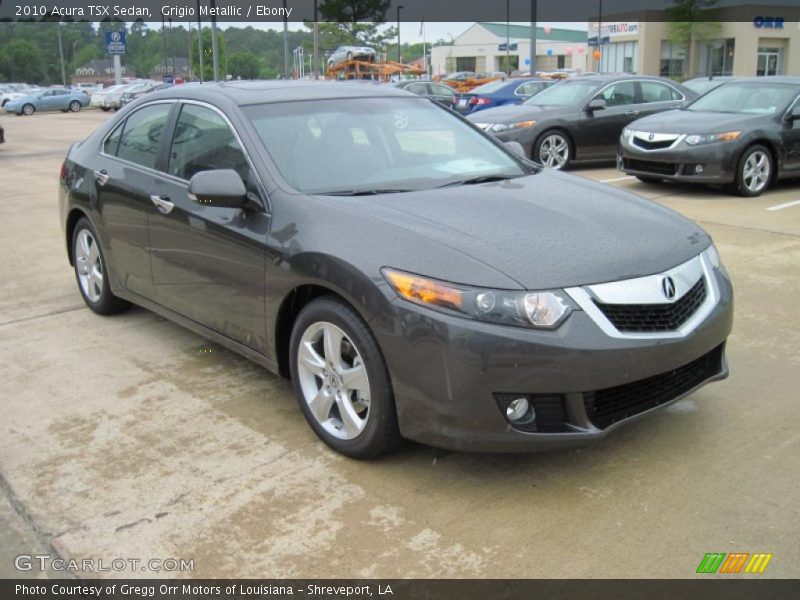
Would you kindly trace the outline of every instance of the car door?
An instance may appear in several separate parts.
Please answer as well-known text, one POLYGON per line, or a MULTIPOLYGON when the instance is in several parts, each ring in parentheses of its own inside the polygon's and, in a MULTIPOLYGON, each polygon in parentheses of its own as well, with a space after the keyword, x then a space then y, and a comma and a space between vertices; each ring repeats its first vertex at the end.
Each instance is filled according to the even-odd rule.
POLYGON ((680 107, 684 99, 683 94, 675 88, 663 82, 644 80, 639 82, 640 92, 640 113, 637 118, 680 107))
POLYGON ((152 190, 149 232, 152 273, 158 302, 169 309, 260 352, 266 351, 264 292, 265 278, 265 244, 270 219, 266 207, 266 196, 231 124, 218 110, 205 104, 182 103, 173 131, 170 147, 152 190), (253 210, 223 208, 200 204, 188 195, 189 181, 196 172, 234 168, 242 177, 253 205, 253 210))
POLYGON ((40 94, 36 107, 37 111, 48 111, 54 109, 55 97, 55 90, 46 90, 40 94))
POLYGON ((620 135, 624 127, 639 116, 640 111, 637 93, 637 86, 635 80, 622 80, 610 84, 596 93, 591 99, 603 99, 607 105, 604 109, 591 111, 584 107, 578 126, 578 132, 575 136, 576 157, 580 159, 589 158, 603 158, 615 156, 620 135))
POLYGON ((161 151, 162 137, 175 102, 160 102, 139 107, 107 135, 94 165, 95 171, 86 175, 92 179, 93 190, 107 237, 105 244, 110 252, 109 263, 114 271, 114 277, 125 289, 150 299, 154 297, 148 245, 147 220, 152 208, 150 191, 153 184, 158 157, 161 151))
POLYGON ((781 125, 780 135, 785 154, 783 161, 783 167, 784 171, 790 171, 796 173, 800 173, 800 119, 791 120, 788 116, 795 112, 800 111, 800 98, 799 96, 785 114, 781 125))

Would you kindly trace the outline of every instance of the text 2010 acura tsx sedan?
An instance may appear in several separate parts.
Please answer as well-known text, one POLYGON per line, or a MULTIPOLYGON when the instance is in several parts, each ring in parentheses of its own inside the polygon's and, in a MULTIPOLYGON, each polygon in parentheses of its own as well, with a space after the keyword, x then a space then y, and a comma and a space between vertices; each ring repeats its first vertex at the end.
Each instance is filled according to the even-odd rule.
POLYGON ((553 448, 602 438, 615 427, 728 374, 723 349, 732 324, 732 288, 709 236, 692 221, 635 196, 530 163, 444 108, 408 92, 384 86, 272 82, 209 85, 158 92, 135 101, 69 152, 61 173, 60 207, 69 256, 81 294, 92 311, 108 315, 130 302, 149 308, 291 379, 300 405, 313 430, 331 447, 353 457, 370 457, 392 449, 402 436, 433 445, 465 450, 520 451, 553 448))
POLYGON ((662 180, 723 184, 742 196, 757 196, 764 192, 775 179, 786 177, 800 177, 800 78, 778 76, 736 80, 724 84, 708 92, 682 110, 671 111, 634 121, 623 132, 620 142, 619 166, 625 172, 636 176, 643 181, 656 183, 662 180))

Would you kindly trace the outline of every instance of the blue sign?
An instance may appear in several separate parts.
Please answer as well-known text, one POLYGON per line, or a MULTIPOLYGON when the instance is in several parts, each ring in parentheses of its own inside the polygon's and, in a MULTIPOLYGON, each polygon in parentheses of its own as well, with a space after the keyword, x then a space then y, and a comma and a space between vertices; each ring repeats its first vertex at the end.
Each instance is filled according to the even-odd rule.
POLYGON ((166 84, 174 84, 174 75, 172 74, 165 74, 163 77, 163 83, 166 84))
POLYGON ((126 52, 126 31, 118 32, 105 32, 105 49, 107 54, 116 55, 124 55, 126 52))
POLYGON ((784 25, 784 17, 760 16, 756 16, 753 21, 755 28, 766 28, 783 29, 784 25))

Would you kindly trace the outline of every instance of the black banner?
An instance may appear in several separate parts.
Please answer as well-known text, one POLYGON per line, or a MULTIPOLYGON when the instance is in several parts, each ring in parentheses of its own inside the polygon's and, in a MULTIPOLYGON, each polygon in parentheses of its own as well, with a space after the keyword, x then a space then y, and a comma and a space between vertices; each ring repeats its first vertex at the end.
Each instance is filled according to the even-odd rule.
MULTIPOLYGON (((166 18, 176 22, 207 21, 214 18, 219 22, 296 22, 317 20, 334 22, 373 21, 432 22, 508 21, 515 22, 583 22, 591 20, 616 21, 632 20, 641 21, 686 20, 676 9, 675 0, 581 0, 488 0, 387 0, 377 15, 371 10, 359 14, 360 3, 334 2, 330 0, 205 0, 67 0, 0 0, 0 20, 13 21, 82 21, 159 22, 166 18)), ((797 0, 777 0, 762 2, 735 0, 711 0, 706 10, 694 20, 755 22, 756 18, 768 23, 797 21, 800 13, 797 0)))
POLYGON ((636 599, 658 600, 697 599, 707 600, 770 599, 796 599, 800 594, 800 580, 731 579, 705 579, 688 580, 395 580, 232 580, 228 579, 190 580, 0 580, 0 598, 38 600, 82 600, 88 598, 107 600, 135 600, 147 598, 158 600, 236 600, 292 598, 330 599, 439 600, 567 599, 617 600, 636 599))

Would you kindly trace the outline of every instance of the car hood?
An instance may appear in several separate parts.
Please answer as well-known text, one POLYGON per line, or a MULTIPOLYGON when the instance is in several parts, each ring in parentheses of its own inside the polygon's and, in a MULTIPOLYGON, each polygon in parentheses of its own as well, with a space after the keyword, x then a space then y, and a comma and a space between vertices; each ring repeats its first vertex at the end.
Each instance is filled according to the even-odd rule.
MULTIPOLYGON (((370 228, 375 239, 386 240, 390 225, 392 244, 398 244, 396 228, 408 231, 408 241, 421 237, 445 247, 443 253, 431 252, 426 258, 427 269, 416 272, 431 276, 456 271, 469 272, 459 266, 437 263, 453 260, 453 250, 501 273, 529 290, 560 288, 626 279, 663 272, 696 256, 710 244, 709 236, 696 224, 666 208, 629 193, 598 183, 550 170, 544 170, 537 174, 500 182, 405 193, 343 199, 357 219, 365 214, 386 224, 385 230, 370 228)), ((492 287, 476 271, 475 280, 450 280, 458 283, 492 287)), ((420 265, 389 264, 397 268, 414 268, 420 265)))
POLYGON ((738 129, 745 129, 749 127, 756 127, 771 119, 773 115, 736 114, 713 112, 682 110, 670 110, 645 117, 637 120, 628 127, 632 129, 655 133, 699 134, 718 133, 738 129))
POLYGON ((577 108, 573 106, 543 107, 532 105, 521 105, 506 105, 481 111, 479 115, 473 116, 468 116, 467 118, 477 123, 510 123, 525 120, 541 120, 577 113, 577 108))

